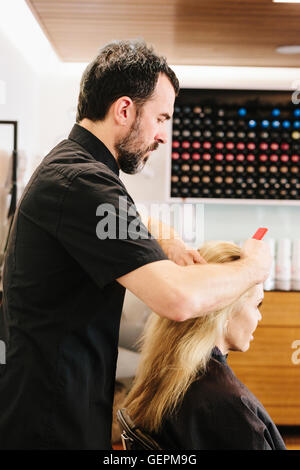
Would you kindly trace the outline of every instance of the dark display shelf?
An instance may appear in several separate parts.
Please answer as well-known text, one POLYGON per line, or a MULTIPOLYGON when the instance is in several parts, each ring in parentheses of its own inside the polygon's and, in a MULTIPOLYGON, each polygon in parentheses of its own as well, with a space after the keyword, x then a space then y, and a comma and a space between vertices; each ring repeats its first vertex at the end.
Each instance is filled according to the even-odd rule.
POLYGON ((292 92, 286 91, 182 89, 175 103, 172 127, 172 140, 170 198, 192 198, 246 200, 277 200, 300 201, 300 105, 292 103, 292 92))

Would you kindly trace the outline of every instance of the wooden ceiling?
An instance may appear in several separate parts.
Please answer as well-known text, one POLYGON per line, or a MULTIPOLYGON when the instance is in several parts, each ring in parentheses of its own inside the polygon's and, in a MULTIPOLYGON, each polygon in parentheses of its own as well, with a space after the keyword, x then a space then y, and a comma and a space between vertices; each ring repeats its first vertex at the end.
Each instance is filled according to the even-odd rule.
POLYGON ((65 62, 89 62, 96 55, 99 48, 112 40, 121 39, 144 38, 146 42, 152 44, 157 52, 166 56, 170 64, 178 65, 277 66, 300 67, 300 54, 288 55, 279 54, 274 50, 279 46, 300 44, 300 4, 282 4, 274 3, 270 0, 120 0, 26 0, 59 57, 65 62))

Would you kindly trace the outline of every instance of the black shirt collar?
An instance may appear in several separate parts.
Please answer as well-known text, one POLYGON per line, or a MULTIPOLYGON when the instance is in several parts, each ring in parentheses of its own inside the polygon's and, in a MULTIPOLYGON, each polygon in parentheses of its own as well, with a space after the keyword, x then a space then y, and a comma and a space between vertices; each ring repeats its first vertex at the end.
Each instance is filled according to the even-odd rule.
POLYGON ((117 163, 115 159, 111 153, 101 140, 96 137, 96 136, 86 129, 78 124, 75 124, 72 129, 70 133, 68 138, 76 142, 86 149, 96 160, 101 162, 108 166, 118 177, 119 175, 119 168, 117 163))
POLYGON ((219 362, 225 364, 227 363, 227 358, 228 354, 224 355, 217 346, 215 346, 212 351, 212 352, 211 356, 219 362))

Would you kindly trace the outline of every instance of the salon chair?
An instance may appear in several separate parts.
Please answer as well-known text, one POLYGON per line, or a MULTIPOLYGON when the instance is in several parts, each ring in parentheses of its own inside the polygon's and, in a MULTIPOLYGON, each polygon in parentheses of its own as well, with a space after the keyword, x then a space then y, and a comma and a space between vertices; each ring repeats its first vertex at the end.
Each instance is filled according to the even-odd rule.
POLYGON ((121 435, 123 447, 124 450, 162 450, 158 443, 144 431, 138 428, 128 414, 125 408, 117 410, 117 418, 119 425, 121 429, 121 435))

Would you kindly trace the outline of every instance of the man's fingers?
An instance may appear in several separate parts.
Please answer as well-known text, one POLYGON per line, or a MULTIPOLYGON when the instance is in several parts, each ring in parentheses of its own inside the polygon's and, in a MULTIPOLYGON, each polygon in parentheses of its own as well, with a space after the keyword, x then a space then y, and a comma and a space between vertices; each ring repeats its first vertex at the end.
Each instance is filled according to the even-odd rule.
POLYGON ((199 261, 198 262, 202 264, 207 264, 207 262, 199 253, 199 261))
POLYGON ((197 250, 189 250, 190 253, 192 257, 193 262, 196 263, 205 264, 207 263, 203 257, 200 254, 197 250))
POLYGON ((196 249, 188 249, 186 245, 181 241, 170 241, 168 240, 161 245, 163 249, 167 255, 169 259, 179 265, 184 266, 192 265, 197 263, 202 264, 206 263, 206 262, 196 249))
POLYGON ((195 264, 199 263, 200 264, 205 264, 206 262, 202 256, 195 250, 187 250, 179 256, 177 256, 174 260, 176 263, 182 266, 186 266, 195 264))

